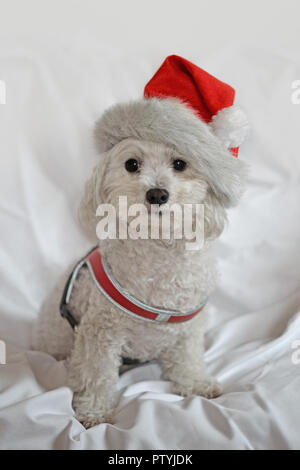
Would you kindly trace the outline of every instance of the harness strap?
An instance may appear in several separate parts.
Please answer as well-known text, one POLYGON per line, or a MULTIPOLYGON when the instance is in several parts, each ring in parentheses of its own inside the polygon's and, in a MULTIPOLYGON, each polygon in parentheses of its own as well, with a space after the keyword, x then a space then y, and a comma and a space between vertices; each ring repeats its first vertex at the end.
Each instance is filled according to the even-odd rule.
POLYGON ((186 321, 192 318, 204 308, 206 301, 201 304, 196 310, 184 313, 157 308, 147 305, 136 299, 125 291, 112 276, 104 258, 102 258, 98 246, 96 246, 83 258, 78 262, 69 277, 64 290, 60 305, 60 310, 61 314, 69 323, 73 329, 80 323, 76 319, 72 314, 68 306, 75 281, 79 272, 82 267, 87 267, 97 287, 108 300, 123 311, 136 318, 142 319, 146 321, 163 322, 181 322, 186 321))

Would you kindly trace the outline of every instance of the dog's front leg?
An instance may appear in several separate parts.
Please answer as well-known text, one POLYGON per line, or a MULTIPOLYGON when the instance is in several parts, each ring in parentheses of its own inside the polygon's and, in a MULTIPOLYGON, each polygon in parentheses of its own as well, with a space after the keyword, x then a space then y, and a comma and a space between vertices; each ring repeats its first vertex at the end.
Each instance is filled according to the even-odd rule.
POLYGON ((176 393, 184 396, 199 395, 208 398, 213 398, 220 395, 221 391, 220 385, 212 376, 208 375, 203 358, 204 351, 203 348, 203 333, 197 332, 190 336, 180 338, 174 347, 165 350, 159 359, 163 372, 163 378, 172 381, 173 385, 172 389, 176 393))
POLYGON ((88 428, 100 423, 109 421, 113 412, 115 404, 115 393, 116 385, 119 375, 119 368, 121 361, 122 335, 116 326, 98 325, 99 321, 87 318, 88 314, 82 321, 75 336, 74 348, 69 359, 68 368, 68 382, 74 393, 73 400, 73 407, 75 411, 77 419, 88 428))

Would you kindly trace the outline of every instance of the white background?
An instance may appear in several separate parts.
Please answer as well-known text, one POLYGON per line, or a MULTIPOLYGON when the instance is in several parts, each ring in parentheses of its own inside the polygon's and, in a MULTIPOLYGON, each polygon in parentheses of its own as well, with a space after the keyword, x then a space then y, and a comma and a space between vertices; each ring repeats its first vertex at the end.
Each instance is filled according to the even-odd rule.
POLYGON ((148 53, 150 49, 163 49, 167 54, 174 53, 190 56, 211 52, 227 44, 247 42, 265 47, 271 46, 275 49, 287 45, 300 47, 299 40, 300 4, 298 0, 186 0, 25 0, 0 0, 0 33, 17 35, 40 34, 85 36, 90 35, 99 40, 131 52, 141 52, 148 53))

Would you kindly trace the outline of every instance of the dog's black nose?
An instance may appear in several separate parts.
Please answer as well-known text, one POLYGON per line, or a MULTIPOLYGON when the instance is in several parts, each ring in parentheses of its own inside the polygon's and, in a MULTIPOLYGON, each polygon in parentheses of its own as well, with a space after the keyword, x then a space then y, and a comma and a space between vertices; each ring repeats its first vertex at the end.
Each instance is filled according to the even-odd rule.
POLYGON ((149 190, 146 192, 146 197, 147 201, 151 204, 156 204, 161 205, 167 202, 169 198, 169 192, 165 189, 158 188, 154 188, 149 190))

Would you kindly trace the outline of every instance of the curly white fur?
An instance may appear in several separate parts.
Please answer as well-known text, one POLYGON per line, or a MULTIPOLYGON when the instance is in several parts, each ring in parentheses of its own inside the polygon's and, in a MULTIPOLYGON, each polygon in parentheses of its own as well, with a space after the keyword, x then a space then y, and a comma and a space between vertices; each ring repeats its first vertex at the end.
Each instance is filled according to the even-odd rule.
MULTIPOLYGON (((224 207, 236 202, 242 187, 243 165, 228 153, 229 163, 224 165, 224 151, 218 143, 212 143, 212 139, 217 140, 204 125, 201 143, 203 155, 210 156, 214 163, 208 171, 202 159, 198 165, 195 155, 190 155, 186 143, 186 152, 182 154, 182 149, 162 143, 139 139, 129 136, 116 142, 100 156, 99 162, 86 186, 80 209, 81 222, 94 238, 97 220, 95 214, 98 205, 103 202, 117 205, 119 195, 126 195, 130 204, 144 202, 146 191, 152 187, 164 187, 170 192, 170 203, 203 203, 205 207, 205 227, 206 239, 203 249, 198 251, 185 251, 185 240, 108 240, 101 242, 101 251, 105 256, 114 277, 125 290, 143 302, 153 306, 181 311, 191 310, 201 303, 215 288, 217 276, 216 261, 210 247, 211 241, 222 232, 226 218, 224 207), (124 167, 125 160, 133 157, 139 160, 141 170, 137 173, 127 173, 124 167), (172 166, 173 158, 182 158, 188 163, 185 172, 175 172, 172 166), (218 172, 219 181, 213 185, 213 169, 219 157, 223 171, 218 172)), ((131 317, 108 301, 97 289, 88 272, 82 269, 75 284, 70 305, 74 315, 81 323, 74 334, 67 322, 57 313, 64 282, 52 294, 42 310, 35 338, 35 346, 59 358, 68 357, 69 384, 74 392, 73 403, 77 418, 88 426, 111 419, 115 403, 114 391, 118 377, 122 355, 142 361, 155 360, 160 363, 164 378, 173 382, 174 392, 184 395, 198 394, 207 397, 216 397, 220 392, 220 385, 207 373, 203 360, 203 336, 207 307, 191 320, 181 323, 157 323, 131 317)))

